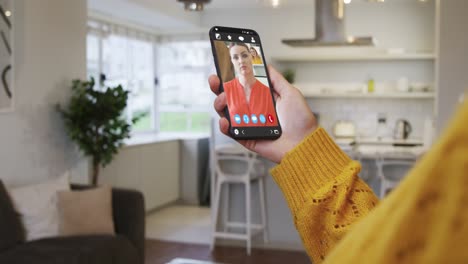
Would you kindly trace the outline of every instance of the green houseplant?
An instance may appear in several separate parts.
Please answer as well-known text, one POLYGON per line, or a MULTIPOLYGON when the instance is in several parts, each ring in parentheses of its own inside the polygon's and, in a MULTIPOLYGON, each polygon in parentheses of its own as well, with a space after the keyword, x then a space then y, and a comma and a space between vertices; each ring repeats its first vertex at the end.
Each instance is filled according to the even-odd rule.
POLYGON ((283 77, 290 83, 294 83, 295 79, 295 71, 291 69, 287 69, 282 72, 283 77))
POLYGON ((130 125, 123 114, 126 107, 129 95, 129 91, 124 90, 121 85, 98 90, 94 88, 95 83, 92 77, 90 81, 72 80, 72 94, 68 106, 64 108, 59 104, 57 104, 57 110, 61 113, 67 134, 78 146, 83 153, 92 159, 92 184, 97 186, 100 168, 105 166, 111 162, 126 138, 130 138, 131 125, 137 122, 141 116, 133 118, 130 125))

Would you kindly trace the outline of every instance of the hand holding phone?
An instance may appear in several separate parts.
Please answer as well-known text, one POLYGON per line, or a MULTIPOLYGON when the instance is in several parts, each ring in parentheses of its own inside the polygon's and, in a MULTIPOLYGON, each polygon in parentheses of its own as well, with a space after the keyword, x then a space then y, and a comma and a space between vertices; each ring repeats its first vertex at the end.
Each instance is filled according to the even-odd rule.
MULTIPOLYGON (((314 116, 302 94, 294 87, 285 80, 281 74, 276 71, 273 67, 269 67, 268 71, 275 97, 279 120, 282 125, 282 136, 276 140, 239 140, 238 142, 248 149, 276 163, 280 163, 285 154, 291 150, 305 138, 305 137, 316 129, 318 125, 314 116)), ((219 90, 221 82, 217 75, 211 75, 209 78, 209 84, 211 89, 217 96, 214 103, 215 109, 221 117, 219 121, 219 126, 222 133, 229 135, 229 122, 225 114, 225 109, 227 104, 226 95, 219 90)))
POLYGON ((210 31, 210 38, 217 71, 220 81, 220 90, 224 92, 227 100, 227 106, 224 111, 229 123, 229 135, 236 139, 278 139, 281 135, 282 131, 276 110, 274 97, 271 88, 271 84, 259 35, 254 31, 249 29, 245 29, 221 27, 213 27, 210 31))

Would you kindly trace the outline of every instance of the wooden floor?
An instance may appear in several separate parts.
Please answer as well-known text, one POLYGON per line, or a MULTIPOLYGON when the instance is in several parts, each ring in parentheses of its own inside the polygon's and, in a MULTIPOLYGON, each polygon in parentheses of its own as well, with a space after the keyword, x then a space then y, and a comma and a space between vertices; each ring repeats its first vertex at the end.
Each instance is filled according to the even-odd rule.
POLYGON ((207 261, 219 262, 225 264, 281 264, 287 263, 296 264, 311 264, 305 252, 289 251, 275 250, 253 249, 251 256, 247 256, 245 248, 229 247, 216 247, 214 251, 211 252, 208 245, 188 244, 182 243, 168 242, 148 239, 146 242, 146 264, 164 264, 175 258, 186 258, 207 261))

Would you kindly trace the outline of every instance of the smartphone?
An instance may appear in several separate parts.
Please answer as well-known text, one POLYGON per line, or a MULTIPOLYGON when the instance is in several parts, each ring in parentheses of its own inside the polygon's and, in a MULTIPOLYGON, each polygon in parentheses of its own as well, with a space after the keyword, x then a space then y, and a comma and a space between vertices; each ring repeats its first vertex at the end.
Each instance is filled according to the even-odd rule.
POLYGON ((274 99, 272 87, 259 34, 255 30, 247 29, 215 26, 210 29, 209 34, 213 55, 218 76, 221 82, 220 86, 220 90, 225 92, 227 100, 227 107, 225 110, 225 115, 230 124, 229 129, 230 136, 235 139, 276 139, 280 137, 282 133, 276 110, 276 103, 274 99))

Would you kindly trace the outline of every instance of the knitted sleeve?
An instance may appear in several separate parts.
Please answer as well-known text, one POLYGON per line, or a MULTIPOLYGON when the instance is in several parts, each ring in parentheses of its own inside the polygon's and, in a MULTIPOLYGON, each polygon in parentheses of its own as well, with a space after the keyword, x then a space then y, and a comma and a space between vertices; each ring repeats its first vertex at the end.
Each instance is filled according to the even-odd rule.
POLYGON ((291 210, 295 224, 307 252, 313 263, 320 263, 334 246, 343 236, 353 223, 364 216, 377 204, 378 200, 372 191, 358 176, 361 167, 359 163, 350 159, 334 142, 323 128, 319 128, 305 139, 294 149, 285 156, 279 165, 272 169, 272 176, 281 189, 291 210))

